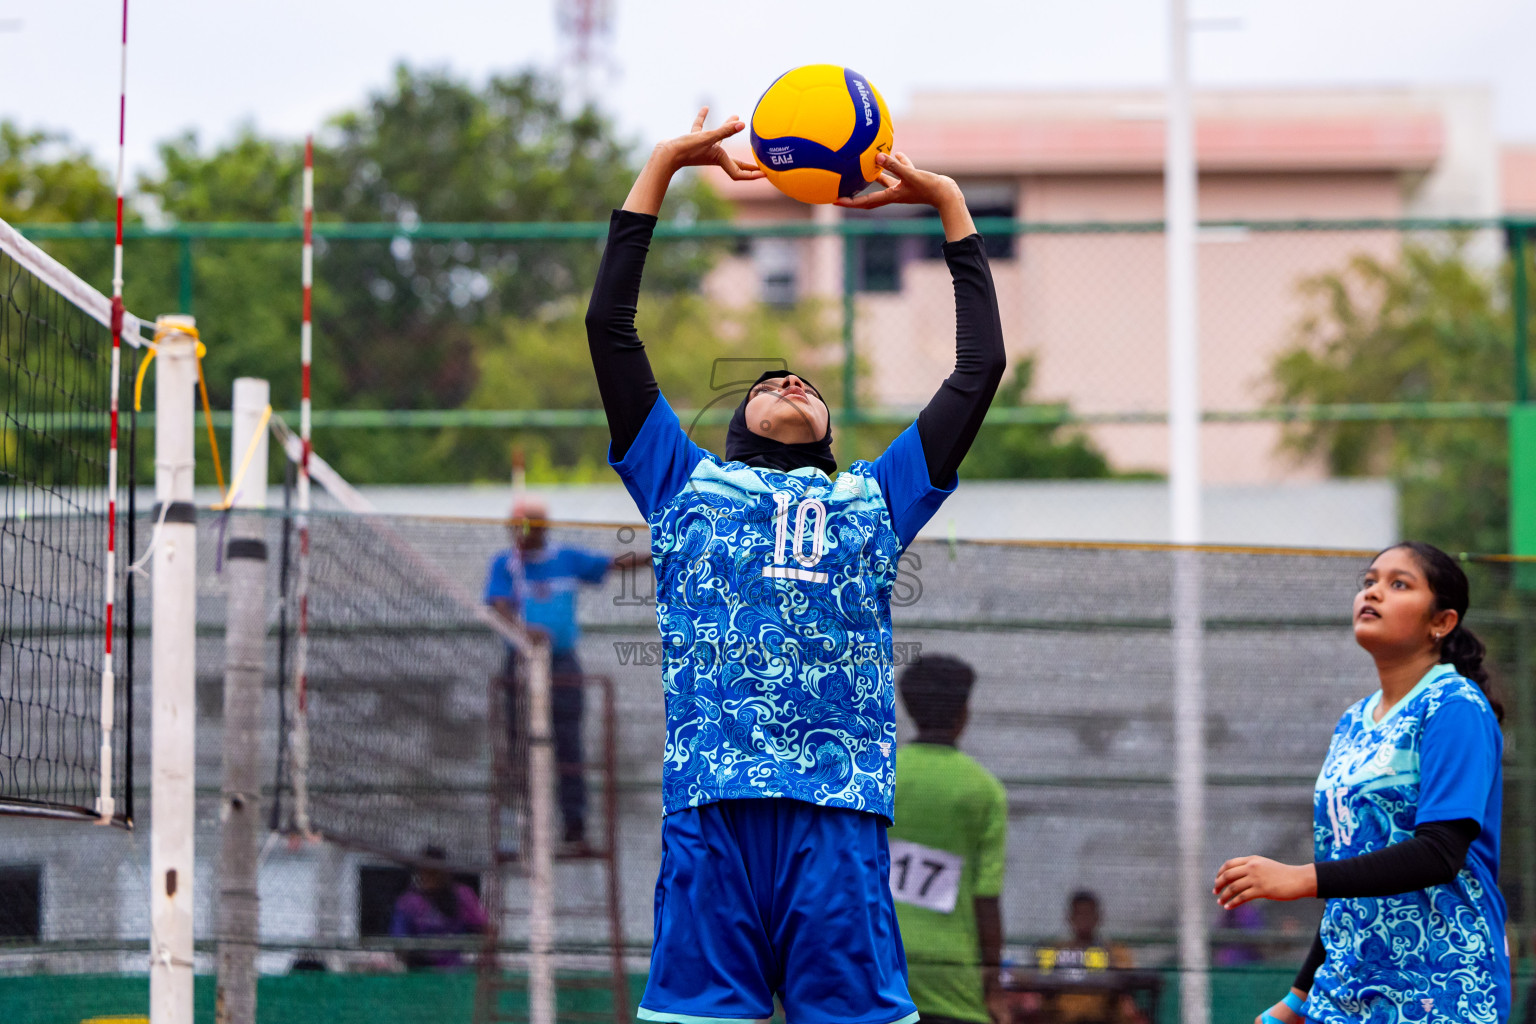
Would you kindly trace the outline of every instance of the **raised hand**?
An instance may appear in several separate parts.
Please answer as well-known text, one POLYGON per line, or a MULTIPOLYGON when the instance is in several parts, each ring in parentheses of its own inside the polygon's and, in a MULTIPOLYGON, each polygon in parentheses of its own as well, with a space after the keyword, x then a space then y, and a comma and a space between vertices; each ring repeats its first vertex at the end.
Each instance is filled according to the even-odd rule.
POLYGON ((893 204, 912 204, 933 206, 940 213, 947 241, 957 241, 975 232, 975 226, 958 185, 949 177, 917 168, 904 152, 889 154, 876 154, 875 161, 883 169, 878 180, 886 186, 883 190, 849 198, 838 198, 835 205, 852 209, 874 209, 893 204))
POLYGON ((704 125, 709 109, 706 105, 700 109, 688 133, 657 144, 634 184, 624 204, 624 210, 653 216, 658 214, 673 175, 682 167, 715 165, 722 168, 733 180, 746 181, 764 177, 763 172, 750 160, 735 160, 725 150, 722 142, 743 130, 746 125, 734 115, 718 128, 705 131, 704 125))
POLYGON ((722 143, 747 127, 735 114, 716 129, 704 130, 704 124, 710 108, 701 107, 688 133, 659 144, 657 149, 665 153, 674 170, 689 166, 719 165, 733 180, 755 180, 765 176, 756 163, 749 160, 737 160, 725 151, 722 143))
POLYGON ((961 198, 960 190, 954 180, 946 176, 918 169, 904 153, 876 154, 875 161, 883 169, 878 180, 887 187, 882 190, 850 198, 838 198, 835 205, 857 209, 872 209, 892 204, 913 204, 939 206, 943 201, 961 198))

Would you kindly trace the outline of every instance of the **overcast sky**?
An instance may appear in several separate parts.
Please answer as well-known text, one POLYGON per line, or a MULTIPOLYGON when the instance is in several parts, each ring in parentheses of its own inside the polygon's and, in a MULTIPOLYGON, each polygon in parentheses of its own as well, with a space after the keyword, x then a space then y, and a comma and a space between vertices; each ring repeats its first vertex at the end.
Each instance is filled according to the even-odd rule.
MULTIPOLYGON (((1158 85, 1165 70, 1164 0, 892 0, 856 4, 830 0, 615 0, 607 67, 593 76, 600 100, 636 140, 681 132, 699 100, 711 100, 717 114, 748 114, 757 96, 779 72, 802 63, 833 62, 859 69, 885 93, 900 132, 900 114, 913 91, 936 88, 1102 88, 1158 85)), ((447 67, 473 78, 528 65, 558 68, 562 51, 552 0, 131 0, 128 117, 129 164, 140 169, 153 165, 153 144, 190 127, 209 141, 223 140, 243 120, 264 131, 297 137, 385 83, 395 62, 447 67)), ((1242 18, 1242 28, 1198 33, 1193 67, 1199 85, 1299 85, 1441 83, 1482 84, 1493 92, 1499 134, 1509 140, 1536 140, 1536 4, 1529 0, 1191 0, 1195 15, 1242 18)), ((0 0, 0 118, 65 131, 108 163, 115 147, 120 0, 0 0)))

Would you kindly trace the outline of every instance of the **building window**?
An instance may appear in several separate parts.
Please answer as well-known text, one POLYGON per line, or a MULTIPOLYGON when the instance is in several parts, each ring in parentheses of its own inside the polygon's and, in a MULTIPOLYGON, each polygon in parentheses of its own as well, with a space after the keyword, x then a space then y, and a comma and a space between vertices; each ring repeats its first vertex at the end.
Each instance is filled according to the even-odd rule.
MULTIPOLYGON (((396 902, 410 885, 412 872, 409 868, 394 866, 361 866, 358 870, 358 924, 360 937, 375 937, 388 936, 396 902)), ((456 874, 453 880, 468 886, 478 894, 480 890, 480 878, 473 874, 456 874)))
POLYGON ((898 292, 901 288, 902 255, 906 247, 907 238, 902 236, 864 236, 856 238, 858 274, 857 289, 862 292, 898 292))
MULTIPOLYGON (((1008 182, 996 183, 960 182, 961 188, 974 219, 992 218, 1017 219, 1018 184, 1008 182)), ((1018 235, 1013 232, 983 231, 984 248, 989 259, 1014 259, 1017 254, 1018 235)), ((942 259, 943 236, 933 236, 925 247, 925 258, 942 259)), ((922 216, 937 217, 937 211, 929 209, 923 211, 922 216)))
POLYGON ((752 239, 751 257, 758 276, 761 300, 766 304, 777 307, 791 307, 798 301, 798 272, 800 251, 798 239, 774 237, 752 239))
POLYGON ((41 890, 41 867, 37 865, 0 866, 0 939, 40 940, 41 936, 40 894, 41 890))
MULTIPOLYGON (((903 264, 921 251, 922 236, 895 233, 888 235, 881 234, 848 236, 855 250, 855 290, 862 292, 890 293, 901 291, 903 264)), ((871 211, 845 210, 843 215, 850 221, 862 220, 887 223, 911 218, 914 212, 909 208, 886 207, 871 211)))

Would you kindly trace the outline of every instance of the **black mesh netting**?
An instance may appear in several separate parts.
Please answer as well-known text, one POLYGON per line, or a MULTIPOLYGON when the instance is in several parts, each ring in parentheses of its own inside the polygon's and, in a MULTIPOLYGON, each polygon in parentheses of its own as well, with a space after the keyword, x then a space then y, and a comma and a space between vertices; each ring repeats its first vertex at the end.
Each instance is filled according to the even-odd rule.
MULTIPOLYGON (((501 523, 320 512, 311 516, 308 787, 310 826, 333 843, 294 838, 296 761, 288 741, 297 707, 290 676, 297 633, 292 597, 297 536, 287 538, 288 602, 283 602, 285 520, 276 510, 266 517, 268 634, 262 772, 281 783, 262 796, 277 828, 260 861, 262 969, 282 971, 298 956, 319 954, 330 967, 398 969, 398 958, 379 947, 404 869, 431 843, 483 886, 498 850, 506 883, 502 940, 515 946, 526 936, 527 882, 518 865, 527 829, 515 778, 497 801, 496 743, 508 730, 500 699, 505 647, 476 611, 490 558, 509 543, 501 523)), ((1010 817, 1002 912, 1011 956, 1063 935, 1068 896, 1085 888, 1100 897, 1104 935, 1129 946, 1142 967, 1173 963, 1177 920, 1171 600, 1175 555, 1139 548, 920 541, 905 556, 894 609, 898 661, 920 651, 958 654, 979 672, 962 747, 1005 783, 1010 817)), ((1208 765, 1204 862, 1211 875, 1225 857, 1255 852, 1294 862, 1310 856, 1312 783, 1341 710, 1376 686, 1372 665, 1351 639, 1348 607, 1366 558, 1358 554, 1206 551, 1196 557, 1203 611, 1208 765)), ((580 589, 581 670, 612 681, 611 711, 600 685, 587 686, 582 727, 587 838, 599 850, 613 840, 616 904, 632 969, 642 971, 650 937, 659 841, 662 709, 647 535, 642 526, 553 526, 548 541, 622 557, 603 584, 580 589)), ((35 890, 48 969, 142 970, 148 837, 0 821, 13 864, 38 866, 39 885, 12 878, 21 919, 35 890), (95 942, 127 953, 62 952, 95 942)), ((1533 860, 1530 775, 1524 773, 1536 610, 1509 563, 1472 560, 1472 627, 1488 641, 1509 711, 1503 884, 1516 922, 1526 922, 1533 860)), ((197 935, 211 937, 215 899, 227 561, 220 567, 220 516, 204 512, 199 524, 197 935)), ((1214 962, 1295 966, 1312 933, 1314 903, 1265 905, 1254 918, 1226 919, 1210 904, 1214 962)), ((557 946, 571 955, 607 948, 610 906, 603 861, 558 855, 555 867, 557 946)), ((900 738, 911 739, 911 723, 899 712, 900 738)), ((506 771, 517 774, 517 751, 507 750, 506 771)), ((140 779, 147 779, 148 752, 140 748, 140 779)))
MULTIPOLYGON (((101 690, 106 617, 104 576, 108 541, 109 420, 113 340, 109 330, 5 254, 0 252, 0 808, 9 813, 94 817, 100 781, 101 690)), ((126 706, 131 676, 123 667, 124 630, 116 628, 113 640, 118 653, 113 793, 119 821, 132 817, 126 789, 126 706)), ((132 436, 125 421, 118 482, 126 482, 132 436)), ((118 602, 123 600, 122 557, 115 583, 118 602)), ((132 374, 136 351, 125 348, 126 373, 132 374)))

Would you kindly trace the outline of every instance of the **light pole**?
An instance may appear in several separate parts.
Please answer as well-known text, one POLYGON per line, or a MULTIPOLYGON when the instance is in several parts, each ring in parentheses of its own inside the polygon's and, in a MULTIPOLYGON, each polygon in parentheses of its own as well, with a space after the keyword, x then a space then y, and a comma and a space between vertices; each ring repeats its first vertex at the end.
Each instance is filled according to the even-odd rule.
POLYGON ((1202 540, 1201 497, 1197 242, 1197 169, 1189 65, 1190 24, 1186 0, 1169 0, 1169 66, 1165 131, 1165 221, 1169 398, 1169 478, 1171 538, 1178 547, 1173 551, 1172 650, 1174 665, 1175 821, 1178 851, 1177 888, 1181 1019, 1184 1024, 1209 1024, 1208 925, 1209 904, 1204 879, 1205 775, 1203 627, 1200 554, 1191 547, 1202 540))

